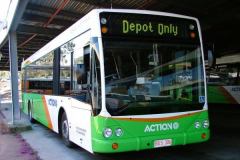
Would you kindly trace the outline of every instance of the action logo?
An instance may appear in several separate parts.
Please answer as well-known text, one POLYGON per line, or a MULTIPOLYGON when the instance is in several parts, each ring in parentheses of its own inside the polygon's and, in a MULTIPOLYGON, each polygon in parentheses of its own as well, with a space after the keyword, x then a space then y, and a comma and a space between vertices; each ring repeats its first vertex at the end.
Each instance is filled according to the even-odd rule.
POLYGON ((177 130, 179 128, 179 124, 178 122, 174 122, 172 123, 164 123, 156 124, 148 125, 146 126, 144 131, 145 133, 148 132, 155 132, 162 131, 173 130, 177 130))

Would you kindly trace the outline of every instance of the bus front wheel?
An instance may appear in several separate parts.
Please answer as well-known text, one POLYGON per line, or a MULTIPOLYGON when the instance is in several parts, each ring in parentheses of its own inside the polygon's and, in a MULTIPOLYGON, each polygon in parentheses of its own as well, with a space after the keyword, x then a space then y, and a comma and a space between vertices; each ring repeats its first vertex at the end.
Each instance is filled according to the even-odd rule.
POLYGON ((68 121, 65 111, 62 116, 61 123, 61 132, 62 138, 64 142, 64 144, 68 147, 73 147, 73 143, 69 140, 69 128, 68 121))

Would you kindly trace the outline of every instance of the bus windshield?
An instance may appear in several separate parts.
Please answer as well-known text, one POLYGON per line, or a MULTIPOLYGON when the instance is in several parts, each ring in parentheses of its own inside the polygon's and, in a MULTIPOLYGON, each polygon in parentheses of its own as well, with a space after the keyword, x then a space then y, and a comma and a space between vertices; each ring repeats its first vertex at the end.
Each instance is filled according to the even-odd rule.
POLYGON ((103 39, 104 54, 105 76, 106 107, 109 113, 114 116, 131 115, 157 114, 190 111, 202 109, 205 101, 203 69, 201 54, 200 44, 195 44, 161 43, 157 41, 145 41, 125 40, 121 41, 108 38, 103 39))

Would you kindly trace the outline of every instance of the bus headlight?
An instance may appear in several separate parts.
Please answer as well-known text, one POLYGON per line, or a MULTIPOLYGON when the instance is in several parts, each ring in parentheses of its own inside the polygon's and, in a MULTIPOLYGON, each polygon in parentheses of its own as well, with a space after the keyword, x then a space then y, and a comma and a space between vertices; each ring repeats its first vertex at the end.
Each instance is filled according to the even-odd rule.
POLYGON ((101 18, 100 22, 102 23, 100 24, 106 24, 107 23, 107 19, 105 18, 101 18))
POLYGON ((204 120, 206 121, 203 121, 203 126, 204 128, 208 128, 209 127, 209 123, 208 120, 204 120))
POLYGON ((200 122, 195 122, 195 128, 197 129, 201 127, 201 126, 200 122))
POLYGON ((115 135, 118 137, 122 136, 123 132, 121 128, 117 128, 115 131, 115 135))
POLYGON ((112 135, 112 129, 108 128, 105 128, 103 132, 104 137, 107 138, 111 137, 112 135))
POLYGON ((190 24, 189 27, 190 30, 194 30, 195 28, 196 27, 192 24, 190 24))

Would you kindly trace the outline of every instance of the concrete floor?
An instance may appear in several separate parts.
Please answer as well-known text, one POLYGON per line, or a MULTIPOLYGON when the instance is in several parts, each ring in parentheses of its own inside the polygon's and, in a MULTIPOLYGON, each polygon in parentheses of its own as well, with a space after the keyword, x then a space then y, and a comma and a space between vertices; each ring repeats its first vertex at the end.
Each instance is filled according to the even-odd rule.
POLYGON ((227 126, 225 128, 222 126, 219 128, 216 124, 212 130, 211 137, 210 141, 204 143, 173 147, 156 149, 137 152, 131 152, 115 154, 101 154, 93 155, 82 149, 78 147, 72 149, 66 148, 58 135, 39 124, 34 124, 32 131, 23 132, 22 135, 26 140, 32 147, 32 148, 38 152, 39 157, 44 160, 51 160, 55 159, 60 160, 162 160, 199 160, 240 160, 240 129, 227 126))
MULTIPOLYGON (((209 107, 211 131, 211 137, 209 141, 204 143, 198 144, 194 144, 183 146, 172 147, 166 148, 161 148, 152 150, 148 150, 137 152, 131 152, 115 154, 100 154, 94 155, 78 147, 72 149, 65 147, 60 137, 55 133, 40 124, 36 124, 32 125, 33 130, 24 132, 21 133, 22 137, 29 143, 34 150, 38 152, 38 156, 43 160, 194 160, 240 160, 240 106, 228 106, 210 105, 209 107)), ((9 109, 7 110, 3 108, 5 104, 0 106, 2 112, 8 120, 11 114, 9 109)), ((1 156, 0 160, 2 160, 1 156)))
POLYGON ((37 154, 23 138, 18 134, 17 133, 13 134, 10 132, 10 128, 9 127, 6 123, 5 115, 1 112, 2 111, 0 107, 0 159, 1 160, 39 160, 39 158, 37 154))

